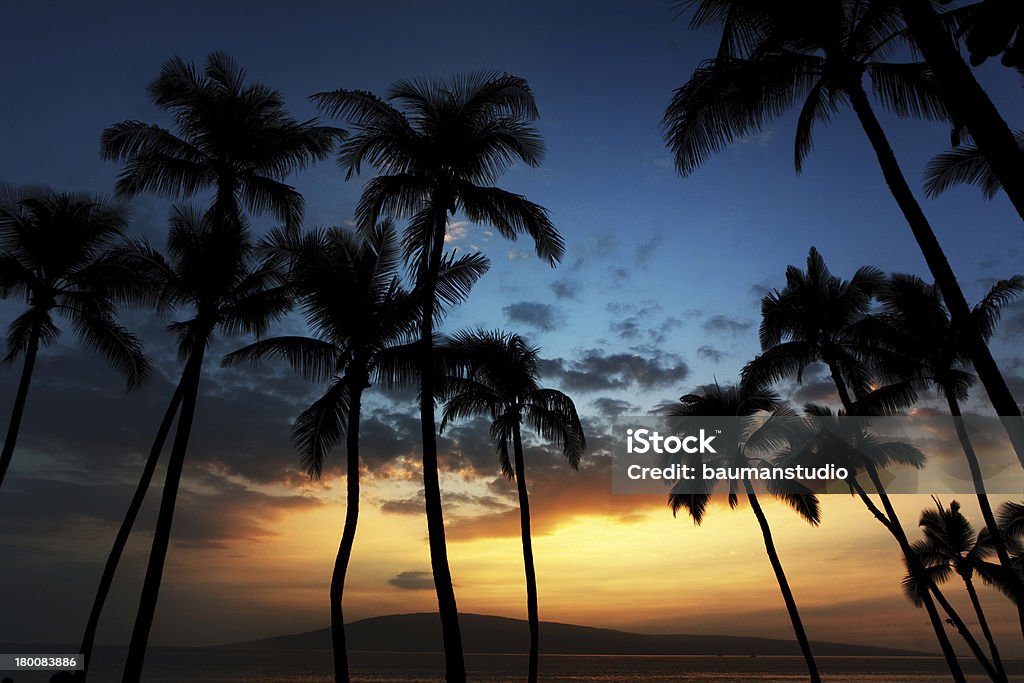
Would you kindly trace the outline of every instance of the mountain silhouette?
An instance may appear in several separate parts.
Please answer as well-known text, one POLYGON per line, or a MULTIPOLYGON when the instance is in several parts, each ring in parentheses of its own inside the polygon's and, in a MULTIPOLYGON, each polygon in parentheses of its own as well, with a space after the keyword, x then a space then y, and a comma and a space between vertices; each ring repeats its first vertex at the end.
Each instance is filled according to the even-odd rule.
MULTIPOLYGON (((552 622, 541 622, 541 654, 663 655, 800 656, 796 641, 742 636, 700 635, 650 635, 552 622)), ((438 616, 435 612, 372 617, 346 625, 346 637, 350 651, 443 653, 438 616)), ((529 648, 529 630, 526 620, 475 614, 460 614, 465 652, 484 654, 526 654, 529 648)), ((328 650, 331 646, 330 629, 326 629, 225 645, 218 647, 237 649, 328 650)), ((813 642, 814 652, 823 656, 932 656, 926 652, 828 642, 813 642)))

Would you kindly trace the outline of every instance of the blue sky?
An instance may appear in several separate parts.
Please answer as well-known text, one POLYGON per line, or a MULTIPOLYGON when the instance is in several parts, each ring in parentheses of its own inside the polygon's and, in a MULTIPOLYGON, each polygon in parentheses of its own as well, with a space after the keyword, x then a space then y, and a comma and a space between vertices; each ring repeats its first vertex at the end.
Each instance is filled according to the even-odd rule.
MULTIPOLYGON (((481 249, 493 260, 492 270, 449 320, 449 329, 469 325, 521 331, 559 368, 613 378, 601 388, 581 387, 575 399, 585 417, 594 418, 616 401, 639 413, 715 379, 727 384, 756 353, 759 298, 767 289, 783 286, 786 265, 803 263, 810 245, 817 246, 835 273, 847 276, 862 264, 927 276, 920 253, 888 192, 863 133, 846 110, 816 132, 816 145, 800 177, 792 170, 792 115, 713 158, 691 178, 679 178, 657 127, 670 95, 715 48, 714 35, 690 30, 665 0, 622 2, 406 2, 197 2, 7 3, 2 11, 7 33, 0 47, 4 105, 0 110, 0 181, 15 184, 44 183, 63 189, 109 194, 119 168, 98 158, 102 128, 125 119, 167 123, 145 95, 145 86, 174 54, 200 64, 214 49, 229 52, 255 79, 280 90, 296 118, 316 116, 306 97, 319 91, 345 87, 382 92, 396 79, 444 77, 482 69, 510 72, 528 79, 537 97, 548 153, 540 169, 513 167, 500 183, 547 207, 568 245, 564 262, 554 271, 535 257, 528 241, 507 242, 481 226, 454 225, 452 246, 481 249)), ((22 560, 5 581, 24 581, 24 615, 51 598, 30 575, 41 566, 97 569, 139 462, 121 457, 124 448, 136 459, 162 406, 175 367, 169 358, 158 359, 159 378, 129 403, 104 367, 80 354, 68 335, 41 363, 15 468, 23 470, 11 485, 23 495, 63 495, 85 506, 95 544, 61 553, 25 539, 84 522, 40 516, 39 527, 10 528, 10 499, 0 495, 0 529, 22 560), (101 494, 113 502, 97 504, 97 490, 65 491, 74 477, 100 483, 108 472, 124 487, 101 494), (66 412, 69 424, 56 431, 40 412, 43 405, 66 412), (110 410, 118 411, 117 430, 102 422, 110 410)), ((262 488, 272 477, 262 462, 295 464, 287 440, 287 423, 315 391, 277 367, 254 379, 241 372, 212 370, 206 396, 210 422, 197 425, 196 455, 219 496, 257 509, 291 509, 292 498, 262 488)), ((969 187, 923 203, 970 301, 978 299, 993 280, 1024 271, 1024 231, 1004 197, 987 202, 969 187)), ((324 163, 291 179, 307 200, 306 225, 342 225, 350 219, 363 179, 346 182, 334 163, 324 163)), ((880 115, 913 187, 927 159, 948 145, 948 127, 880 115)), ((977 74, 1012 125, 1024 123, 1024 103, 1018 75, 991 64, 977 74)), ((1024 388, 1024 367, 1015 342, 1024 328, 1024 305, 1009 309, 996 349, 1016 388, 1024 388)), ((197 546, 273 525, 254 511, 237 519, 244 530, 197 530, 203 517, 185 505, 180 531, 197 546)), ((169 203, 145 195, 133 200, 134 232, 160 239, 169 203)), ((168 350, 158 322, 138 313, 129 317, 158 356, 168 350)), ((372 398, 390 428, 402 422, 393 401, 372 398)), ((168 622, 157 633, 162 642, 184 642, 190 634, 168 622)), ((0 412, 13 394, 14 372, 2 374, 0 412)), ((127 592, 118 602, 123 626, 133 601, 127 592)), ((607 498, 604 480, 595 476, 594 502, 607 498)), ((75 585, 85 597, 95 584, 89 574, 75 585)), ((493 453, 481 437, 481 461, 493 465, 493 453)), ((214 640, 222 624, 214 619, 202 637, 214 640)), ((312 628, 324 621, 316 614, 295 625, 312 628)), ((0 317, 6 321, 17 305, 4 301, 0 317)))

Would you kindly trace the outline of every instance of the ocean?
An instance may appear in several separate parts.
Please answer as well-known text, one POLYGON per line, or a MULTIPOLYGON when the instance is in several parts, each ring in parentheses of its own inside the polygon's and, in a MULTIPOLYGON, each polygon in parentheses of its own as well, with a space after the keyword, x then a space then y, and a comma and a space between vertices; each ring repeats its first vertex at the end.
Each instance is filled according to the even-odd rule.
MULTIPOLYGON (((546 655, 540 658, 540 681, 611 682, 636 683, 657 681, 680 683, 748 681, 762 683, 788 683, 808 680, 801 657, 546 655)), ((331 653, 323 651, 238 650, 206 648, 152 648, 147 656, 144 683, 180 683, 185 680, 206 683, 331 683, 331 653)), ((818 657, 817 661, 826 682, 833 683, 936 683, 950 680, 941 658, 843 657, 818 657)), ((443 680, 443 660, 439 654, 353 653, 349 662, 354 680, 369 683, 435 683, 443 680)), ((523 655, 467 655, 469 680, 483 682, 508 682, 525 680, 528 659, 523 655)), ((98 648, 90 683, 119 683, 124 650, 119 648, 98 648)), ((40 672, 3 672, 16 683, 46 683, 51 674, 40 672)), ((1024 661, 1014 661, 1007 663, 1012 683, 1024 683, 1024 661)), ((969 662, 963 661, 972 683, 990 680, 969 662)))

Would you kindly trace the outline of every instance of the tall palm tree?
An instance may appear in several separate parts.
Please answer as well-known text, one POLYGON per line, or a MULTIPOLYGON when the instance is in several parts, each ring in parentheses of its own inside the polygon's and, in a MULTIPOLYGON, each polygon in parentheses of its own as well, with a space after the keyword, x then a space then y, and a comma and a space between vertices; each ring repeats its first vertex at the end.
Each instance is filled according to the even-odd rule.
POLYGON ((531 521, 521 429, 524 421, 544 439, 561 448, 570 466, 575 470, 586 447, 585 435, 574 404, 570 397, 555 389, 541 388, 539 380, 539 348, 529 345, 517 334, 483 330, 459 332, 451 337, 444 350, 455 358, 463 358, 470 365, 466 375, 446 378, 443 393, 445 401, 440 429, 452 420, 487 414, 492 419, 490 434, 496 446, 503 475, 516 481, 521 518, 521 532, 527 593, 527 611, 531 639, 528 670, 528 682, 537 682, 539 655, 539 621, 537 587, 531 533, 531 521))
MULTIPOLYGON (((684 395, 665 412, 669 418, 711 417, 737 417, 736 426, 715 438, 723 445, 711 461, 706 459, 711 456, 697 454, 693 457, 720 467, 747 467, 776 457, 783 448, 799 446, 799 430, 793 428, 801 424, 792 412, 782 404, 778 394, 759 382, 743 382, 739 386, 721 387, 717 384, 701 387, 700 393, 684 395)), ((749 478, 741 482, 762 533, 766 550, 782 594, 793 629, 813 683, 821 680, 795 600, 774 543, 769 524, 749 478)), ((773 482, 768 491, 788 505, 811 525, 816 526, 820 523, 820 507, 817 497, 809 490, 798 493, 790 489, 776 488, 773 482)), ((669 503, 674 515, 682 508, 698 526, 702 521, 711 497, 710 488, 669 494, 669 503)), ((729 503, 732 508, 739 502, 736 491, 730 487, 729 503)))
MULTIPOLYGON (((994 552, 986 532, 975 533, 973 526, 960 509, 959 503, 954 500, 947 509, 934 496, 935 510, 927 509, 922 511, 919 523, 925 538, 911 544, 918 557, 925 566, 932 581, 937 585, 946 581, 955 574, 963 581, 983 634, 988 645, 997 680, 1007 681, 1007 675, 973 581, 975 573, 988 583, 998 583, 997 572, 993 572, 988 559, 994 552)), ((918 588, 912 574, 904 580, 905 592, 916 604, 919 600, 918 588)))
POLYGON ((482 73, 444 81, 394 83, 385 100, 367 92, 342 89, 312 96, 319 109, 332 116, 346 117, 356 132, 342 143, 339 162, 350 176, 359 173, 364 160, 382 173, 366 184, 356 211, 358 224, 364 229, 377 223, 382 214, 411 219, 402 245, 425 303, 420 328, 420 404, 425 502, 432 572, 439 605, 448 681, 465 681, 465 668, 456 602, 447 555, 438 473, 435 412, 434 360, 432 315, 448 219, 461 211, 470 221, 489 223, 510 240, 525 233, 534 239, 537 254, 554 266, 564 253, 564 243, 542 206, 492 185, 516 159, 532 167, 540 164, 544 145, 532 123, 539 115, 527 81, 514 76, 482 73))
POLYGON ((129 389, 139 384, 150 370, 139 339, 116 322, 117 304, 133 296, 134 276, 111 261, 110 252, 119 243, 128 220, 125 206, 99 198, 49 190, 17 190, 5 187, 0 207, 0 298, 24 300, 28 307, 9 324, 3 365, 10 365, 21 355, 25 358, 0 459, 0 487, 12 460, 39 350, 55 342, 62 332, 53 319, 55 314, 68 322, 81 343, 100 354, 126 377, 129 389))
MULTIPOLYGON (((870 364, 877 364, 884 352, 863 341, 877 333, 880 326, 875 318, 868 316, 872 296, 885 280, 880 270, 861 267, 850 281, 845 281, 831 273, 820 254, 813 247, 808 255, 806 272, 790 265, 786 272, 787 285, 783 290, 770 293, 763 298, 760 336, 763 352, 743 369, 743 381, 769 384, 794 375, 799 379, 803 368, 811 362, 820 361, 828 365, 846 416, 858 416, 890 413, 913 403, 916 398, 913 382, 906 381, 871 391, 870 364)), ((884 508, 884 513, 878 510, 867 494, 854 479, 852 485, 863 503, 893 536, 911 568, 925 582, 924 569, 913 554, 907 536, 881 481, 875 460, 866 459, 859 464, 869 477, 884 508)), ((923 601, 937 639, 955 680, 962 683, 964 678, 939 614, 929 595, 925 591, 923 601)))
MULTIPOLYGON (((973 185, 981 189, 984 197, 991 200, 1002 187, 1000 180, 994 172, 992 166, 976 144, 968 143, 937 155, 928 162, 924 174, 924 187, 926 195, 934 197, 959 184, 973 185)), ((1017 145, 1024 150, 1024 130, 1018 130, 1013 134, 1017 145)))
POLYGON ((152 545, 122 680, 126 683, 139 683, 148 639, 156 608, 179 486, 196 409, 205 355, 218 329, 229 335, 244 334, 262 335, 270 323, 288 311, 291 302, 279 264, 272 258, 260 257, 244 223, 232 219, 226 228, 225 223, 216 224, 214 215, 178 207, 173 210, 167 241, 167 257, 144 242, 138 242, 121 254, 121 262, 135 271, 149 287, 159 307, 187 317, 172 323, 168 329, 177 335, 179 357, 183 362, 180 412, 170 453, 152 545))
MULTIPOLYGON (((937 390, 946 402, 972 477, 991 545, 1007 575, 1007 588, 1015 595, 1021 631, 1024 635, 1024 587, 1012 569, 1012 562, 986 491, 980 462, 962 418, 960 402, 966 399, 974 378, 963 366, 969 361, 964 336, 952 324, 940 294, 935 287, 912 275, 894 274, 880 291, 878 297, 884 308, 884 318, 893 331, 891 338, 893 345, 902 350, 901 357, 910 361, 908 367, 895 369, 898 377, 915 376, 937 390)), ((993 334, 1003 306, 1024 290, 1024 278, 1017 276, 995 284, 972 312, 975 324, 987 339, 993 334)))
POLYGON ((105 159, 126 162, 115 189, 120 196, 132 196, 144 192, 154 192, 175 199, 184 199, 203 191, 213 191, 214 224, 239 216, 242 203, 252 213, 270 212, 279 220, 297 228, 303 212, 304 201, 300 193, 283 181, 290 173, 329 156, 344 133, 337 128, 319 126, 316 120, 296 121, 286 111, 281 93, 260 83, 245 84, 246 71, 224 52, 211 52, 202 71, 179 57, 170 58, 146 90, 151 100, 174 118, 175 131, 131 119, 111 126, 102 133, 101 152, 105 159))
MULTIPOLYGON (((998 415, 1019 419, 1021 412, 980 332, 972 324, 968 303, 928 220, 912 192, 871 103, 863 81, 867 75, 878 103, 900 116, 937 119, 950 117, 940 90, 934 81, 931 64, 882 61, 898 47, 902 34, 898 3, 851 0, 804 0, 788 3, 752 3, 747 0, 697 0, 696 23, 724 23, 723 46, 717 57, 702 64, 687 83, 676 91, 661 122, 680 173, 688 176, 712 154, 734 140, 752 134, 802 101, 796 132, 795 159, 798 172, 813 143, 812 133, 815 123, 828 122, 844 102, 852 107, 875 153, 887 185, 911 229, 954 321, 966 331, 971 359, 998 415), (746 12, 754 17, 736 20, 746 12)), ((1019 460, 1024 468, 1024 429, 1013 419, 1003 422, 1019 460)))
MULTIPOLYGON (((1024 164, 1024 152, 1015 142, 1012 131, 964 61, 954 38, 943 23, 930 0, 901 0, 893 4, 899 7, 904 21, 919 50, 934 72, 936 80, 942 89, 944 99, 956 122, 966 127, 991 166, 995 175, 1020 216, 1024 219, 1024 174, 1019 173, 1024 164)), ((1017 58, 1023 36, 1018 33, 1017 58)), ((1001 22, 1007 27, 1010 22, 1001 22)), ((1016 3, 1005 3, 1010 7, 1016 3)))
MULTIPOLYGON (((281 357, 306 379, 329 382, 326 392, 296 419, 292 435, 310 477, 320 479, 327 455, 346 434, 346 515, 330 586, 330 613, 336 683, 347 683, 349 676, 342 605, 345 579, 358 524, 360 487, 359 436, 363 392, 382 368, 389 384, 414 338, 420 317, 421 298, 400 285, 400 249, 393 225, 387 220, 361 239, 349 232, 335 228, 305 235, 294 252, 289 282, 315 337, 287 336, 257 341, 226 356, 223 364, 255 363, 266 357, 281 357)), ((458 303, 488 267, 488 261, 477 253, 458 258, 444 258, 438 282, 446 304, 458 303)))

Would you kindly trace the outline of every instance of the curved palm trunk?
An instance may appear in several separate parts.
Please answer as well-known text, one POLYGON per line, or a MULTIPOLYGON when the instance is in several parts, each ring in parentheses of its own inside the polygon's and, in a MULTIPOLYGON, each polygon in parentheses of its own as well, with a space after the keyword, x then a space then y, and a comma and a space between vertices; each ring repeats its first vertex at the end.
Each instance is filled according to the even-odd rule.
POLYGON ((107 559, 87 622, 80 649, 83 660, 83 669, 75 674, 76 680, 84 682, 87 678, 96 633, 105 602, 111 588, 117 568, 146 495, 166 440, 182 400, 183 384, 179 382, 162 419, 138 484, 107 559))
POLYGON ((170 456, 153 540, 136 619, 132 634, 122 679, 122 683, 139 683, 141 675, 149 637, 155 613, 170 536, 176 500, 195 411, 202 371, 205 343, 201 340, 195 344, 184 371, 182 379, 183 393, 181 411, 170 456))
POLYGON ((12 460, 34 368, 38 352, 40 333, 39 325, 35 324, 31 332, 22 371, 2 452, 0 456, 0 488, 2 488, 3 482, 12 460))
POLYGON ((347 653, 342 604, 345 580, 353 546, 358 521, 360 488, 359 457, 359 434, 362 388, 350 385, 350 400, 346 431, 347 459, 346 482, 347 486, 346 513, 342 535, 332 575, 330 590, 330 608, 333 657, 336 683, 348 683, 349 677, 347 653))
POLYGON ((993 665, 1000 676, 1002 681, 1007 681, 1007 676, 998 649, 988 623, 972 580, 969 575, 962 575, 964 582, 973 607, 978 618, 980 627, 989 647, 993 665))
POLYGON ((539 656, 539 621, 537 585, 532 545, 531 522, 523 452, 519 425, 514 425, 514 468, 518 493, 521 522, 521 532, 527 595, 528 620, 530 633, 529 672, 528 683, 536 683, 538 674, 539 656))
POLYGON ((901 6, 904 19, 915 42, 931 68, 943 92, 945 102, 957 121, 965 125, 985 157, 1019 215, 1024 219, 1024 174, 1019 173, 1024 164, 1024 153, 1017 145, 1010 128, 964 61, 959 50, 939 21, 930 0, 902 0, 901 6))
POLYGON ((434 199, 439 214, 436 219, 434 239, 429 259, 421 270, 424 304, 420 341, 421 373, 420 409, 423 450, 423 474, 425 507, 432 572, 438 603, 445 654, 446 682, 451 683, 465 683, 466 676, 457 606, 447 554, 439 479, 435 413, 433 326, 432 316, 436 297, 436 286, 443 248, 447 203, 434 199))
POLYGON ((775 547, 770 528, 753 488, 748 480, 744 480, 744 485, 748 499, 760 527, 764 540, 766 550, 786 605, 795 635, 807 666, 811 683, 820 683, 821 679, 812 653, 810 644, 803 626, 794 597, 775 547))
POLYGON ((974 323, 965 297, 932 228, 908 185, 882 127, 876 117, 861 83, 857 80, 849 84, 846 90, 860 122, 875 152, 886 182, 910 227, 947 306, 954 324, 967 333, 971 360, 997 414, 1009 418, 1002 422, 1020 463, 1024 468, 1024 424, 1020 418, 1021 412, 986 344, 974 323))
POLYGON ((1024 585, 1013 565, 993 511, 987 494, 979 461, 962 419, 962 415, 958 401, 951 391, 943 390, 953 419, 958 438, 964 452, 972 477, 982 515, 1001 566, 1004 571, 1007 585, 1014 597, 1021 632, 1024 636, 1024 585))
POLYGON ((996 668, 986 655, 966 624, 952 605, 948 601, 936 583, 932 582, 927 588, 934 596, 939 605, 946 613, 949 621, 958 632, 972 653, 994 683, 1007 683, 1006 675, 996 668))
MULTIPOLYGON (((864 466, 885 510, 884 514, 877 509, 862 488, 857 485, 859 495, 867 507, 881 522, 896 540, 906 560, 908 568, 913 574, 919 585, 933 587, 934 585, 912 548, 896 512, 884 488, 873 462, 865 459, 864 466)), ((962 669, 946 632, 941 618, 928 590, 921 593, 921 598, 936 637, 955 683, 966 683, 962 669)), ((853 415, 856 411, 838 366, 830 362, 828 366, 847 415, 853 415)))

